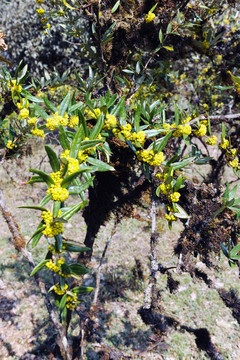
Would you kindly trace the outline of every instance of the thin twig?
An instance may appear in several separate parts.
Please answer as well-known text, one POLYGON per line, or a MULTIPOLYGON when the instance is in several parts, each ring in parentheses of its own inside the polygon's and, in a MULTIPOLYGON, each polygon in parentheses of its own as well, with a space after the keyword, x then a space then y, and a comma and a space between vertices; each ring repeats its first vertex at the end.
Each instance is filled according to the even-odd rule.
MULTIPOLYGON (((60 348, 61 354, 64 360, 72 360, 71 349, 68 342, 65 329, 58 319, 58 314, 53 308, 51 303, 47 295, 47 292, 44 284, 37 273, 35 273, 34 276, 36 282, 45 301, 46 308, 53 323, 58 332, 58 337, 57 342, 60 348)), ((34 261, 31 253, 27 250, 26 246, 26 242, 21 233, 19 226, 14 217, 8 209, 5 204, 2 190, 0 188, 0 210, 7 224, 12 235, 12 241, 14 246, 16 250, 24 256, 27 260, 31 268, 35 267, 34 261)))
POLYGON ((111 233, 106 243, 101 257, 100 262, 97 273, 96 278, 96 285, 93 302, 92 304, 93 306, 97 304, 97 301, 100 287, 100 283, 101 271, 103 263, 108 247, 109 246, 113 236, 116 232, 117 222, 117 220, 115 220, 111 233))

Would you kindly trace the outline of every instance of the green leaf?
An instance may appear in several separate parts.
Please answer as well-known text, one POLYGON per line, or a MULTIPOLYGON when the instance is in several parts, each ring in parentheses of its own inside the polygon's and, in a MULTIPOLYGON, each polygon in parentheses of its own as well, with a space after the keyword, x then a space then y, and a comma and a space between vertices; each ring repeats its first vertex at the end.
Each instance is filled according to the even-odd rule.
POLYGON ((79 286, 81 287, 76 287, 70 290, 74 293, 79 294, 86 294, 90 292, 94 289, 93 287, 79 286))
POLYGON ((172 23, 169 23, 166 30, 166 34, 167 34, 171 33, 172 27, 172 23))
POLYGON ((59 306, 59 310, 62 311, 65 307, 66 306, 67 294, 64 294, 61 299, 59 306))
POLYGON ((183 160, 179 162, 176 162, 172 164, 171 169, 174 170, 180 169, 188 165, 194 161, 195 157, 190 157, 190 158, 183 160))
POLYGON ((110 165, 98 159, 92 158, 93 157, 88 157, 87 162, 92 165, 95 166, 96 166, 96 171, 104 172, 105 171, 115 171, 115 169, 110 165))
POLYGON ((176 208, 177 212, 174 212, 174 215, 179 218, 184 219, 189 219, 190 217, 187 213, 179 204, 175 203, 174 206, 176 208))
POLYGON ((229 258, 229 254, 227 249, 222 243, 220 244, 223 252, 226 257, 229 258))
POLYGON ((61 207, 61 201, 54 200, 53 205, 53 216, 55 219, 58 215, 59 211, 61 207))
POLYGON ((91 186, 93 178, 92 180, 92 178, 88 181, 87 181, 84 183, 80 185, 72 186, 69 188, 68 189, 69 194, 79 194, 84 191, 88 189, 89 186, 91 186))
POLYGON ((101 40, 101 43, 104 43, 111 33, 116 24, 116 22, 114 22, 104 34, 101 40))
POLYGON ((91 249, 87 247, 83 247, 74 245, 66 245, 66 250, 70 252, 81 252, 90 251, 91 249))
POLYGON ((157 140, 151 144, 148 148, 148 149, 153 148, 158 152, 161 152, 167 144, 168 140, 170 139, 172 135, 172 131, 169 132, 163 137, 157 140))
POLYGON ((137 104, 137 108, 135 112, 134 119, 134 124, 133 122, 134 129, 137 131, 135 132, 139 132, 140 123, 141 107, 139 104, 137 104))
POLYGON ((235 195, 236 195, 237 189, 238 186, 236 184, 233 189, 229 192, 228 200, 230 200, 234 199, 235 195))
POLYGON ((159 34, 159 38, 160 44, 163 44, 163 34, 162 29, 160 29, 159 34))
POLYGON ((119 122, 121 126, 127 125, 126 124, 127 114, 126 110, 125 99, 124 97, 124 101, 121 102, 121 104, 119 112, 119 122))
POLYGON ((45 149, 47 153, 51 167, 52 167, 53 172, 56 172, 60 170, 60 164, 57 156, 53 149, 51 148, 47 145, 45 145, 45 149))
POLYGON ((237 255, 240 250, 240 243, 238 244, 232 249, 230 253, 230 257, 233 258, 231 257, 237 255))
POLYGON ((59 108, 58 112, 60 116, 64 116, 64 115, 68 108, 69 107, 71 94, 69 91, 68 93, 63 100, 60 105, 59 108))
POLYGON ((25 65, 18 75, 17 78, 17 83, 21 83, 22 82, 24 78, 26 78, 28 70, 28 65, 25 65))
POLYGON ((85 167, 83 168, 82 168, 75 172, 69 175, 63 179, 60 185, 62 186, 60 187, 66 188, 71 184, 74 179, 78 177, 81 173, 88 171, 92 170, 91 169, 90 167, 85 167))
POLYGON ((43 206, 47 204, 52 198, 52 194, 47 194, 41 201, 39 204, 39 206, 43 206))
POLYGON ((72 113, 84 105, 82 104, 84 103, 80 102, 76 104, 75 104, 70 107, 68 111, 71 113, 72 113))
POLYGON ((88 201, 84 201, 80 203, 71 207, 66 211, 64 213, 62 209, 62 213, 61 218, 65 220, 69 220, 74 214, 81 210, 87 205, 88 201))
POLYGON ((69 267, 71 271, 71 273, 78 275, 83 275, 89 273, 89 270, 82 265, 80 264, 71 264, 69 267))
POLYGON ((55 240, 55 245, 56 249, 58 252, 62 252, 62 250, 63 244, 62 237, 59 233, 58 235, 54 236, 55 240))
POLYGON ((44 100, 34 96, 30 94, 27 90, 23 89, 22 90, 21 94, 24 95, 25 98, 30 101, 34 103, 43 103, 44 101, 44 100))
POLYGON ((48 260, 44 260, 41 262, 36 266, 35 266, 30 275, 31 276, 32 276, 42 268, 46 265, 45 264, 50 260, 46 259, 48 260))
POLYGON ((70 157, 76 159, 78 155, 78 151, 80 150, 82 140, 85 136, 84 132, 83 127, 81 124, 77 131, 72 142, 70 152, 70 157))
POLYGON ((103 127, 104 123, 105 120, 104 115, 105 114, 101 113, 98 119, 96 124, 91 132, 90 136, 89 137, 92 141, 92 139, 96 139, 96 138, 101 131, 103 127))
POLYGON ((34 108, 41 117, 46 121, 49 116, 48 115, 39 105, 35 103, 34 108))
POLYGON ((56 113, 57 111, 57 109, 54 105, 54 104, 49 101, 45 95, 43 98, 46 105, 51 111, 51 112, 56 113))
POLYGON ((43 207, 39 206, 29 206, 25 205, 27 206, 19 206, 18 208, 35 209, 33 210, 47 211, 47 209, 43 207))
POLYGON ((183 175, 179 175, 177 179, 175 184, 174 189, 175 192, 182 188, 182 185, 185 180, 186 179, 181 176, 183 175))
POLYGON ((55 184, 54 181, 49 175, 44 172, 40 170, 30 168, 29 171, 33 172, 33 173, 37 174, 42 178, 44 182, 46 182, 49 187, 51 184, 55 184))
POLYGON ((63 125, 59 125, 59 140, 61 145, 64 150, 69 150, 70 148, 70 144, 64 129, 62 126, 63 125))
POLYGON ((111 113, 112 115, 117 116, 120 110, 120 109, 123 105, 123 103, 125 108, 125 96, 122 96, 117 104, 114 108, 111 113))
POLYGON ((120 4, 120 0, 118 0, 113 7, 111 11, 111 12, 113 15, 114 11, 115 13, 118 8, 120 4))

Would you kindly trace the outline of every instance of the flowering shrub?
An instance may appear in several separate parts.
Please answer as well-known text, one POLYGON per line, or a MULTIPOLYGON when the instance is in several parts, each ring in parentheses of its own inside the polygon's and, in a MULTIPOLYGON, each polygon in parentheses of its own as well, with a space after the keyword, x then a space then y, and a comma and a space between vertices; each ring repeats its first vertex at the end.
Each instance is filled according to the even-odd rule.
MULTIPOLYGON (((1 77, 1 86, 11 100, 11 111, 3 116, 4 123, 1 139, 6 156, 16 153, 26 137, 35 136, 44 139, 55 133, 61 147, 60 156, 55 153, 51 146, 45 146, 51 170, 50 174, 37 169, 29 169, 34 174, 28 183, 45 183, 47 188, 45 195, 38 205, 22 206, 41 212, 41 221, 29 241, 34 248, 44 238, 48 240, 45 257, 32 271, 32 275, 42 269, 53 272, 53 282, 51 289, 63 324, 68 315, 81 301, 80 295, 90 292, 92 288, 75 285, 86 272, 98 229, 108 218, 110 211, 129 214, 124 205, 132 206, 143 190, 134 192, 134 186, 144 186, 151 189, 151 205, 153 210, 159 200, 165 205, 164 217, 170 229, 178 219, 183 223, 184 228, 174 251, 180 258, 198 254, 209 267, 211 253, 217 254, 221 247, 233 266, 238 260, 236 238, 229 225, 226 230, 225 219, 230 219, 232 227, 237 230, 240 213, 239 199, 235 199, 236 189, 229 193, 228 184, 223 196, 219 187, 221 171, 227 166, 239 178, 239 126, 234 120, 240 117, 237 112, 239 105, 234 99, 239 93, 240 79, 238 73, 228 60, 229 49, 237 46, 230 37, 237 32, 235 28, 219 30, 220 20, 226 21, 227 14, 234 18, 235 11, 215 1, 210 7, 189 3, 182 6, 169 2, 161 6, 157 3, 152 7, 145 2, 143 7, 132 4, 131 20, 136 28, 134 47, 132 51, 133 34, 125 16, 129 6, 128 2, 118 2, 110 9, 107 4, 96 5, 94 1, 89 8, 83 1, 36 1, 38 14, 45 35, 50 37, 57 20, 61 24, 66 36, 71 36, 74 41, 78 38, 83 63, 87 62, 88 68, 81 73, 76 70, 73 75, 67 70, 61 75, 55 71, 40 80, 28 79, 27 66, 17 68, 14 75, 4 68, 1 77), (83 208, 88 229, 92 224, 91 235, 87 234, 84 246, 80 246, 77 242, 67 240, 64 224, 83 208), (201 186, 187 175, 186 169, 195 169, 208 163, 212 166, 201 186), (67 254, 71 252, 81 253, 76 264, 67 254), (80 201, 73 205, 69 205, 70 195, 78 195, 80 201), (224 247, 230 238, 233 243, 233 249, 224 247), (219 79, 219 68, 226 77, 227 81, 219 79), (227 110, 229 99, 233 102, 229 114, 227 110), (187 47, 192 55, 184 59, 187 47), (228 72, 220 69, 223 60, 228 72), (79 23, 89 24, 83 29, 79 23)), ((152 214, 151 255, 151 279, 159 269, 154 268, 155 257, 154 242, 156 237, 155 220, 152 214)), ((152 288, 156 287, 154 280, 149 281, 152 288)), ((187 265, 182 269, 187 272, 187 265)))

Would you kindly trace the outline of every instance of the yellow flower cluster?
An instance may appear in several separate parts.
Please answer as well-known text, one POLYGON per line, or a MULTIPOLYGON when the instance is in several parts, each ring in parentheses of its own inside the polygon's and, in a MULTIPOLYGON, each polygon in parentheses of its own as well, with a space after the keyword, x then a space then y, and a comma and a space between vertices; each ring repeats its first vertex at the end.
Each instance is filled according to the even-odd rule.
POLYGON ((120 134, 121 134, 126 138, 124 139, 136 142, 137 142, 142 146, 144 145, 146 138, 145 132, 143 131, 136 132, 132 132, 132 128, 131 124, 127 124, 123 126, 120 126, 120 130, 118 129, 113 129, 113 133, 116 137, 120 134))
POLYGON ((68 285, 66 284, 64 285, 64 289, 61 289, 61 287, 59 283, 57 283, 54 287, 54 289, 53 289, 55 293, 59 295, 63 295, 68 288, 68 285))
POLYGON ((86 161, 88 157, 89 156, 85 153, 84 152, 83 150, 79 150, 78 153, 79 164, 80 163, 82 163, 86 161))
POLYGON ((47 118, 46 127, 50 130, 52 131, 58 128, 59 125, 66 126, 68 125, 68 116, 66 112, 64 115, 65 116, 60 116, 57 111, 54 115, 47 118))
POLYGON ((79 123, 79 117, 75 115, 74 115, 70 117, 68 124, 69 127, 73 129, 76 125, 77 127, 79 123))
POLYGON ((223 141, 219 144, 219 148, 222 149, 226 149, 229 145, 229 141, 227 139, 223 139, 223 141))
POLYGON ((23 119, 27 119, 29 115, 29 110, 27 108, 23 108, 20 112, 19 114, 19 118, 23 119))
MULTIPOLYGON (((53 216, 51 212, 49 211, 43 211, 41 216, 43 219, 46 225, 46 227, 42 232, 45 236, 52 237, 53 237, 63 232, 63 223, 57 223, 51 224, 53 220, 53 216)), ((58 218, 60 216, 61 212, 58 214, 58 218)))
POLYGON ((206 135, 207 129, 207 127, 203 124, 201 124, 199 129, 194 131, 194 134, 197 136, 201 137, 205 135, 206 135))
POLYGON ((173 202, 178 202, 180 198, 181 194, 178 192, 174 192, 167 197, 169 197, 169 201, 170 200, 173 202))
POLYGON ((68 190, 64 188, 62 188, 60 184, 62 180, 60 173, 60 171, 56 172, 49 175, 51 176, 55 183, 56 184, 51 184, 47 191, 47 194, 51 194, 52 195, 52 199, 54 200, 63 202, 68 198, 69 194, 68 190))
POLYGON ((116 128, 118 124, 117 120, 115 116, 110 114, 107 114, 106 116, 106 120, 104 124, 104 127, 103 128, 107 130, 109 130, 113 128, 116 128))
POLYGON ((30 126, 35 126, 36 123, 38 119, 35 117, 31 117, 33 118, 29 118, 27 121, 30 126))
POLYGON ((21 99, 21 102, 18 102, 16 105, 19 110, 22 110, 24 108, 28 108, 29 106, 29 101, 28 100, 24 100, 24 103, 21 99))
POLYGON ((36 3, 41 4, 43 3, 43 0, 36 0, 36 3))
POLYGON ((153 12, 149 11, 147 15, 146 14, 145 19, 146 23, 152 22, 154 20, 155 16, 155 14, 153 12))
POLYGON ((40 16, 42 16, 44 13, 45 12, 44 9, 40 8, 36 10, 37 14, 40 16))
POLYGON ((163 152, 161 152, 154 154, 154 152, 151 148, 151 150, 149 150, 145 149, 147 150, 137 151, 136 153, 138 160, 145 162, 152 166, 160 166, 164 160, 164 157, 163 152))
MULTIPOLYGON (((49 245, 49 251, 54 254, 55 254, 56 250, 54 246, 53 245, 49 245)), ((64 245, 63 244, 62 249, 61 251, 58 251, 56 252, 61 253, 66 250, 66 245, 64 245)), ((62 210, 59 210, 59 212, 58 216, 60 216, 60 211, 62 210)))
POLYGON ((178 219, 172 214, 165 214, 165 218, 169 221, 175 221, 178 219))
POLYGON ((75 308, 78 303, 77 298, 77 296, 75 295, 73 296, 67 296, 66 305, 67 308, 71 310, 75 308))
POLYGON ((190 135, 192 130, 190 125, 178 125, 177 130, 173 132, 173 136, 176 137, 180 137, 185 134, 188 135, 190 135))
POLYGON ((227 155, 226 153, 227 157, 235 157, 236 153, 237 153, 237 149, 235 148, 231 148, 233 149, 227 149, 227 155))
POLYGON ((79 170, 79 162, 78 160, 73 158, 69 156, 70 154, 70 150, 66 150, 61 154, 60 158, 66 158, 64 159, 68 160, 68 170, 67 175, 69 175, 79 170))
POLYGON ((214 145, 217 143, 217 137, 214 135, 206 139, 206 144, 209 145, 213 146, 214 145))
POLYGON ((36 128, 34 129, 32 129, 31 132, 32 134, 38 137, 46 138, 45 137, 45 135, 43 130, 36 128))
POLYGON ((15 91, 19 93, 22 91, 22 86, 19 84, 18 84, 16 80, 11 80, 10 82, 9 80, 7 85, 13 93, 15 91))
POLYGON ((17 147, 17 145, 16 145, 10 140, 9 139, 6 145, 7 148, 12 150, 13 149, 17 147))
POLYGON ((51 258, 45 265, 48 269, 56 273, 59 273, 61 271, 60 267, 53 262, 51 258))
POLYGON ((166 185, 167 184, 163 183, 160 185, 160 189, 161 193, 166 194, 167 194, 172 190, 173 182, 170 183, 166 185))
POLYGON ((101 114, 101 110, 99 108, 93 109, 93 111, 86 108, 85 111, 85 112, 90 118, 97 119, 101 114))
POLYGON ((237 159, 233 159, 235 160, 229 161, 229 165, 234 168, 237 167, 238 167, 239 163, 239 160, 237 159))

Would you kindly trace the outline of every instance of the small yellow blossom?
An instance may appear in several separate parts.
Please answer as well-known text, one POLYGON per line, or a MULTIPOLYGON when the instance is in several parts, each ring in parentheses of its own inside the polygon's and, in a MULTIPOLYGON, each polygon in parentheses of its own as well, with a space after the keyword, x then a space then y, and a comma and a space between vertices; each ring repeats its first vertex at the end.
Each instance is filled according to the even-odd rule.
POLYGON ((31 132, 32 134, 38 137, 46 138, 45 137, 45 135, 43 130, 36 128, 34 129, 32 129, 31 132))
POLYGON ((106 116, 106 120, 104 125, 104 129, 109 130, 113 128, 117 127, 118 122, 117 121, 116 117, 114 115, 108 114, 106 116))
POLYGON ((217 143, 217 137, 214 135, 206 139, 206 144, 209 145, 213 146, 214 145, 217 143))
POLYGON ((33 118, 29 118, 27 121, 30 126, 35 126, 36 123, 38 119, 35 117, 31 117, 33 118))
POLYGON ((147 15, 146 14, 145 19, 146 23, 152 22, 154 20, 155 16, 155 14, 150 11, 149 11, 147 15))
POLYGON ((10 140, 9 139, 6 145, 7 148, 12 150, 14 148, 18 146, 16 145, 10 140))
POLYGON ((54 289, 53 289, 55 293, 59 295, 63 295, 68 288, 68 285, 66 284, 65 283, 64 288, 63 290, 58 282, 54 287, 54 289))
POLYGON ((19 117, 23 119, 27 119, 29 115, 29 110, 25 108, 24 108, 20 111, 19 116, 19 117))
POLYGON ((36 10, 37 14, 40 16, 42 16, 44 13, 45 12, 44 9, 40 8, 36 10))
POLYGON ((94 111, 88 110, 90 109, 85 109, 85 113, 90 117, 94 119, 97 119, 101 114, 101 110, 98 108, 94 109, 92 110, 94 111))
POLYGON ((219 148, 222 149, 226 149, 229 145, 229 141, 227 139, 223 139, 223 141, 219 144, 219 148))
POLYGON ((9 80, 7 85, 11 90, 12 92, 17 91, 15 92, 21 93, 22 89, 22 86, 19 84, 18 84, 16 80, 11 80, 10 82, 9 80))
POLYGON ((73 129, 76 125, 77 127, 79 123, 79 117, 75 115, 74 115, 70 117, 68 124, 69 127, 73 129))
POLYGON ((194 133, 195 135, 200 137, 205 135, 207 131, 207 127, 206 126, 202 124, 199 129, 194 131, 194 133))
POLYGON ((173 202, 178 202, 180 198, 181 194, 179 192, 175 192, 169 195, 169 199, 173 202))
POLYGON ((229 165, 234 168, 235 166, 236 168, 239 164, 239 163, 238 159, 233 159, 235 160, 229 161, 229 165))
POLYGON ((236 155, 237 151, 237 149, 235 148, 231 148, 233 149, 228 149, 227 152, 226 156, 227 155, 229 157, 234 157, 236 155))

